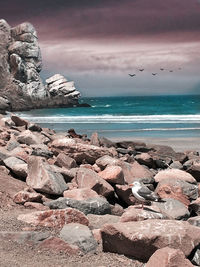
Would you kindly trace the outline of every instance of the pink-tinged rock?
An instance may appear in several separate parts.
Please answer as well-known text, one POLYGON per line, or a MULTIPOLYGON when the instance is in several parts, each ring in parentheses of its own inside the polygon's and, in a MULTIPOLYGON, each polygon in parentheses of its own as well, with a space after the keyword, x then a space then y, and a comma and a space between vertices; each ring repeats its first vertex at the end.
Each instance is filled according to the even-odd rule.
POLYGON ((97 192, 97 194, 107 197, 111 196, 114 194, 114 190, 112 186, 102 178, 95 172, 89 169, 84 168, 80 168, 77 173, 76 178, 75 176, 75 181, 77 184, 79 188, 89 188, 97 192))
POLYGON ((22 191, 21 191, 14 195, 13 200, 15 203, 20 204, 24 204, 26 202, 41 202, 42 200, 42 195, 38 193, 34 192, 29 192, 24 190, 22 191))
POLYGON ((75 209, 71 208, 66 208, 68 209, 53 210, 41 211, 31 212, 33 213, 19 215, 17 219, 26 223, 28 223, 34 226, 41 226, 53 228, 60 228, 69 223, 79 223, 84 225, 88 225, 90 223, 89 222, 86 216, 81 212, 75 209))
POLYGON ((168 246, 175 249, 181 249, 186 256, 190 255, 191 251, 200 243, 200 228, 190 225, 188 222, 172 220, 148 220, 136 222, 132 222, 109 224, 104 225, 101 231, 102 233, 103 251, 108 252, 112 252, 127 255, 143 261, 148 261, 148 260, 156 250, 168 246))
POLYGON ((4 173, 8 175, 10 174, 10 170, 8 169, 4 166, 0 166, 0 173, 4 173))
POLYGON ((69 244, 64 241, 61 239, 57 237, 51 237, 41 242, 38 247, 41 249, 47 250, 52 252, 54 253, 58 253, 63 252, 70 255, 76 255, 80 253, 81 251, 78 246, 69 244))
POLYGON ((115 223, 119 222, 120 218, 119 216, 112 215, 108 214, 102 215, 92 214, 88 214, 87 216, 89 220, 89 228, 92 229, 98 229, 102 228, 104 224, 109 223, 115 223))
POLYGON ((11 120, 16 124, 14 125, 18 127, 19 126, 26 126, 27 128, 28 124, 28 121, 25 120, 13 114, 11 116, 11 120))
POLYGON ((64 197, 78 200, 86 200, 90 198, 94 198, 98 197, 98 194, 93 190, 89 188, 78 188, 76 189, 68 190, 64 191, 63 195, 64 197))
POLYGON ((101 243, 102 239, 101 234, 101 229, 93 229, 92 232, 94 237, 97 242, 97 243, 101 243))
POLYGON ((107 166, 103 171, 98 173, 98 175, 108 182, 111 183, 116 184, 120 184, 124 185, 125 184, 123 172, 121 167, 117 166, 107 166))
POLYGON ((67 189, 67 185, 63 177, 60 173, 57 173, 50 169, 49 165, 45 162, 44 158, 42 158, 35 156, 30 156, 28 162, 28 175, 26 181, 27 185, 38 191, 50 194, 58 195, 62 195, 65 190, 67 189))
POLYGON ((149 169, 141 165, 136 161, 130 164, 130 163, 125 162, 121 161, 119 165, 122 168, 124 175, 125 182, 129 184, 133 182, 133 181, 137 179, 137 180, 143 178, 152 179, 154 175, 149 169))
POLYGON ((129 206, 125 211, 121 217, 120 220, 120 222, 126 222, 137 221, 141 221, 151 219, 168 219, 168 217, 159 212, 158 212, 154 210, 150 208, 152 207, 144 207, 144 209, 142 209, 138 206, 129 206))
POLYGON ((196 181, 194 177, 190 174, 184 171, 176 169, 166 169, 168 170, 164 170, 157 173, 154 178, 156 182, 159 182, 165 179, 177 179, 185 181, 189 183, 193 183, 196 184, 196 181))
POLYGON ((9 157, 7 158, 3 161, 6 166, 7 167, 15 174, 19 177, 22 178, 26 178, 27 176, 27 164, 22 160, 16 157, 9 157))
POLYGON ((120 160, 116 158, 114 158, 108 155, 105 155, 105 156, 98 158, 96 161, 97 166, 99 166, 102 170, 106 168, 106 167, 110 165, 111 166, 116 166, 120 164, 120 160))
POLYGON ((130 186, 126 185, 116 185, 116 193, 119 198, 129 205, 135 205, 133 204, 137 203, 137 201, 133 195, 130 186))
POLYGON ((99 133, 95 132, 91 135, 90 142, 90 144, 96 146, 100 147, 98 146, 100 146, 99 137, 98 139, 98 134, 99 133))
POLYGON ((20 135, 17 136, 17 141, 20 143, 28 145, 39 144, 43 142, 34 134, 29 130, 25 130, 27 131, 23 131, 20 135))
POLYGON ((149 267, 189 267, 193 267, 194 265, 187 259, 186 258, 183 252, 179 249, 174 249, 169 247, 165 247, 165 248, 158 249, 150 258, 146 265, 144 266, 149 267))
POLYGON ((38 210, 42 211, 49 210, 49 207, 42 205, 44 204, 33 202, 25 202, 24 205, 24 207, 38 210))
POLYGON ((91 164, 94 164, 96 160, 104 155, 108 155, 113 156, 113 154, 116 154, 113 149, 106 148, 102 147, 99 147, 83 143, 77 142, 77 140, 72 139, 68 138, 63 138, 52 141, 51 148, 55 155, 57 154, 57 155, 61 152, 63 152, 71 157, 75 159, 76 162, 80 164, 85 161, 86 161, 91 164))
POLYGON ((93 166, 90 164, 82 164, 81 163, 80 168, 85 168, 93 170, 93 166))
POLYGON ((76 161, 72 158, 68 156, 64 153, 60 153, 57 157, 55 163, 57 166, 67 168, 67 169, 76 168, 77 166, 76 161))
POLYGON ((94 171, 98 173, 102 171, 101 170, 99 166, 95 163, 96 164, 92 164, 94 165, 92 166, 94 171))
POLYGON ((30 154, 31 154, 32 150, 31 148, 27 146, 28 147, 21 147, 25 145, 21 145, 15 148, 11 151, 10 152, 10 156, 16 157, 21 159, 25 161, 26 163, 28 159, 30 154))

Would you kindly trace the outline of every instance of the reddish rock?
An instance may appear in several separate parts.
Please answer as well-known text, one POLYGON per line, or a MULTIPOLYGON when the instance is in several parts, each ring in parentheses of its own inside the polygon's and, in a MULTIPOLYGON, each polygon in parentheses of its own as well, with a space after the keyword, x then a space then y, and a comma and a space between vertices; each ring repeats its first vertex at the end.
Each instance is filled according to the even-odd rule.
POLYGON ((64 153, 60 153, 57 157, 55 163, 57 166, 67 168, 67 169, 76 168, 77 166, 76 161, 72 158, 68 156, 64 153))
POLYGON ((10 170, 8 169, 4 166, 0 166, 0 173, 4 173, 8 175, 10 174, 10 170))
POLYGON ((39 144, 43 142, 34 134, 29 130, 25 130, 27 131, 23 131, 20 135, 17 136, 17 141, 20 143, 28 145, 37 144, 39 144))
POLYGON ((27 123, 29 122, 13 114, 11 116, 11 120, 16 124, 14 125, 18 127, 19 126, 26 126, 27 127, 29 123, 27 123))
POLYGON ((94 171, 98 173, 102 171, 101 170, 99 166, 95 163, 96 164, 92 164, 94 165, 92 166, 94 171))
POLYGON ((150 219, 167 219, 169 218, 161 213, 157 212, 150 207, 146 207, 143 209, 142 209, 138 207, 133 206, 129 206, 125 211, 121 217, 120 220, 120 222, 124 222, 139 221, 150 219))
POLYGON ((13 200, 15 203, 20 204, 24 204, 26 202, 41 202, 42 198, 42 195, 38 193, 34 192, 31 192, 23 190, 24 191, 21 191, 14 195, 13 200))
POLYGON ((106 167, 110 165, 111 166, 118 166, 116 165, 120 164, 120 160, 112 157, 108 155, 105 155, 105 156, 98 158, 96 161, 97 166, 99 166, 102 170, 106 168, 106 167))
POLYGON ((168 169, 166 170, 165 170, 158 172, 154 178, 156 182, 159 182, 165 179, 177 179, 185 181, 189 183, 193 183, 196 184, 196 181, 194 177, 190 174, 184 171, 176 169, 168 169))
POLYGON ((87 216, 89 220, 89 228, 92 229, 98 229, 102 228, 104 224, 109 223, 115 223, 119 222, 120 218, 121 217, 113 215, 107 214, 103 215, 89 214, 87 216))
POLYGON ((88 225, 90 223, 89 222, 86 216, 81 212, 75 209, 69 208, 65 209, 55 210, 39 211, 38 211, 27 214, 23 214, 19 215, 17 219, 24 222, 28 223, 34 226, 41 226, 53 228, 60 228, 69 223, 79 223, 84 225, 88 225))
POLYGON ((140 164, 145 165, 151 168, 154 167, 154 161, 152 157, 153 156, 151 156, 147 153, 142 153, 140 154, 135 156, 135 158, 138 162, 140 164))
POLYGON ((102 239, 101 234, 101 229, 93 229, 92 232, 94 237, 97 242, 97 243, 101 243, 102 239))
POLYGON ((119 166, 107 166, 103 171, 98 173, 98 175, 108 182, 111 183, 115 184, 119 184, 123 185, 125 184, 123 172, 121 167, 119 166))
POLYGON ((76 255, 80 253, 81 252, 78 246, 69 244, 67 243, 61 239, 57 237, 51 237, 41 242, 38 247, 41 249, 47 250, 52 252, 55 253, 63 252, 70 255, 76 255))
POLYGON ((116 185, 116 193, 119 198, 129 205, 134 205, 137 201, 133 195, 130 186, 126 185, 116 185))
POLYGON ((54 140, 51 145, 51 147, 52 151, 56 154, 60 154, 58 153, 63 152, 69 156, 74 158, 76 162, 80 164, 86 160, 87 160, 88 163, 93 164, 94 164, 96 160, 104 155, 108 155, 112 156, 115 152, 111 149, 102 147, 93 146, 88 144, 77 142, 76 140, 68 138, 62 138, 60 139, 54 140))
POLYGON ((90 144, 96 146, 98 146, 99 148, 100 144, 98 136, 98 133, 96 132, 92 134, 90 140, 90 144))
POLYGON ((45 161, 44 158, 42 158, 35 156, 30 156, 28 162, 28 176, 26 180, 27 185, 38 191, 50 194, 58 195, 62 195, 63 193, 67 188, 67 186, 63 177, 60 173, 53 172, 45 161))
POLYGON ((143 221, 109 224, 104 225, 101 231, 102 232, 103 250, 106 252, 112 252, 127 255, 143 261, 148 261, 148 260, 156 250, 168 246, 175 249, 181 249, 186 256, 190 255, 191 251, 199 244, 200 240, 200 228, 193 226, 186 222, 181 221, 169 220, 147 220, 143 221))
POLYGON ((25 202, 24 205, 24 207, 38 210, 42 211, 49 210, 49 207, 42 205, 44 204, 33 202, 25 202))
POLYGON ((112 196, 114 194, 114 190, 112 186, 102 178, 95 172, 91 170, 83 168, 80 168, 77 173, 75 180, 79 188, 89 188, 97 192, 98 194, 103 196, 106 197, 112 196))
POLYGON ((90 198, 94 198, 98 197, 98 194, 93 190, 89 188, 80 188, 76 189, 68 190, 64 191, 63 196, 67 198, 70 198, 78 200, 86 200, 90 198))
POLYGON ((136 161, 130 164, 130 163, 125 162, 121 161, 120 164, 117 164, 122 168, 124 175, 125 182, 129 184, 133 182, 133 181, 137 179, 147 178, 152 179, 154 175, 149 169, 141 165, 136 161))
POLYGON ((164 247, 166 248, 159 249, 151 256, 149 260, 145 266, 148 267, 180 267, 193 267, 194 265, 187 259, 185 257, 184 253, 179 249, 175 249, 168 247, 164 247))

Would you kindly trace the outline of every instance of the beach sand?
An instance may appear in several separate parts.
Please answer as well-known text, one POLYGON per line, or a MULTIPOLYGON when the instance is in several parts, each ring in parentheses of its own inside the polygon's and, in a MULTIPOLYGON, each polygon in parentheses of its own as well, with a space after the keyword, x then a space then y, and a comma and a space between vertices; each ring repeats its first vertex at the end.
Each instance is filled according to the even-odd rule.
POLYGON ((183 152, 189 150, 194 150, 200 152, 200 138, 131 138, 123 137, 121 138, 111 138, 112 141, 134 141, 145 142, 146 144, 163 145, 171 146, 176 152, 183 152))

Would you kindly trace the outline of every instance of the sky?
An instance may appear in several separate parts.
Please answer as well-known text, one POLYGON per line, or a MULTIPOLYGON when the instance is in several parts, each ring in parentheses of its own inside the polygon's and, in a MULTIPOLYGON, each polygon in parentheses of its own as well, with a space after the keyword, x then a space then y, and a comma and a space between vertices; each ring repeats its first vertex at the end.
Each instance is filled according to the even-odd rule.
POLYGON ((183 94, 200 94, 200 0, 77 0, 7 0, 1 2, 0 17, 6 20, 13 27, 25 21, 32 23, 37 31, 43 59, 43 69, 40 76, 44 79, 56 73, 62 74, 69 80, 73 80, 83 96, 150 95, 183 94), (136 73, 132 79, 128 74, 136 73), (139 68, 145 68, 141 73, 139 68), (160 68, 166 69, 162 72, 160 68), (157 75, 153 76, 154 71, 157 75))

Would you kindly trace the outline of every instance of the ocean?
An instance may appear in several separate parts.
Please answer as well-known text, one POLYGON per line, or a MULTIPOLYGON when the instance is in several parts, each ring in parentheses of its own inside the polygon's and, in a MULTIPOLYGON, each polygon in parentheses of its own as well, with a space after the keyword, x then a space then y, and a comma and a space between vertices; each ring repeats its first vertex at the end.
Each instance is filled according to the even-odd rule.
POLYGON ((151 96, 109 97, 100 97, 82 98, 80 102, 85 102, 90 104, 92 108, 65 108, 45 109, 33 110, 25 112, 17 112, 18 115, 33 122, 37 123, 43 127, 48 127, 57 131, 66 132, 69 128, 74 128, 77 133, 86 134, 90 137, 93 132, 98 132, 99 135, 108 138, 149 138, 149 137, 162 138, 200 137, 200 95, 195 96, 189 95, 180 95, 178 96, 151 96))

